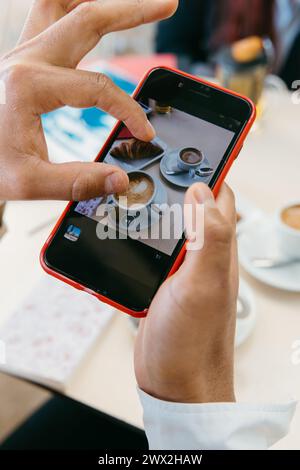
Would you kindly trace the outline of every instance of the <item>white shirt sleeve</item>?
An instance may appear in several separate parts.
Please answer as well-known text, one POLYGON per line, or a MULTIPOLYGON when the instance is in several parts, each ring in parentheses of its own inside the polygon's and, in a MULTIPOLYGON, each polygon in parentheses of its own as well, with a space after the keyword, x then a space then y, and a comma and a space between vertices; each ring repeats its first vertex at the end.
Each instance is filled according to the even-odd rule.
POLYGON ((293 401, 279 405, 254 405, 231 403, 192 404, 172 403, 156 399, 142 391, 138 390, 144 413, 144 425, 149 444, 150 450, 226 450, 267 449, 287 434, 296 408, 297 403, 293 401))

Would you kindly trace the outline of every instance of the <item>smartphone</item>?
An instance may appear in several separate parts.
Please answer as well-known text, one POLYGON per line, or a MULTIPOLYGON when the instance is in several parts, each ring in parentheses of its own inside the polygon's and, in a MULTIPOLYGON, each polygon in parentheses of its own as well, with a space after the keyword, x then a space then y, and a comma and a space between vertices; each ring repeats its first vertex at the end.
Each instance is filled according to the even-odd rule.
POLYGON ((130 184, 126 194, 95 198, 89 201, 70 202, 41 251, 41 263, 46 272, 77 288, 88 292, 105 302, 134 317, 144 317, 158 289, 165 279, 176 271, 183 261, 186 252, 184 230, 179 223, 180 213, 174 216, 173 206, 183 212, 184 195, 188 187, 197 182, 206 182, 216 195, 228 171, 241 150, 244 141, 255 119, 255 107, 249 99, 177 70, 159 66, 149 71, 141 82, 134 94, 134 98, 139 102, 156 131, 156 138, 151 142, 145 143, 134 138, 122 122, 118 122, 95 161, 121 166, 128 173, 130 184), (163 236, 163 225, 168 217, 169 236, 163 236), (122 202, 126 196, 126 207, 122 202))

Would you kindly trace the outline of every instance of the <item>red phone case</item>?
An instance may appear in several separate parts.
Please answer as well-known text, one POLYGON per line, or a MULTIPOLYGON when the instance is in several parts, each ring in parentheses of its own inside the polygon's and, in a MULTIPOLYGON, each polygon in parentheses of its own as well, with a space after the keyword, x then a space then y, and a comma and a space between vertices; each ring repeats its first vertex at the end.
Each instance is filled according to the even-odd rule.
MULTIPOLYGON (((233 163, 238 156, 243 146, 244 141, 252 126, 255 120, 256 114, 256 109, 251 100, 239 94, 219 86, 193 76, 189 74, 170 67, 163 66, 150 69, 140 82, 132 96, 136 97, 151 73, 158 69, 162 69, 177 73, 188 78, 213 87, 231 95, 239 97, 247 101, 250 105, 252 109, 252 113, 249 120, 235 146, 222 172, 219 176, 218 180, 213 190, 214 195, 217 196, 221 186, 233 163)), ((108 298, 93 291, 77 282, 72 280, 61 274, 53 270, 47 266, 44 259, 45 253, 73 202, 70 202, 62 214, 43 247, 40 256, 40 262, 42 267, 47 273, 79 290, 84 291, 94 296, 99 300, 127 314, 137 318, 142 318, 147 315, 148 309, 140 312, 133 311, 122 305, 115 302, 108 298)), ((186 247, 185 244, 176 259, 167 277, 172 276, 179 268, 183 261, 186 253, 186 247)), ((107 140, 97 157, 95 161, 100 160, 106 149, 107 145, 120 123, 118 122, 110 134, 107 140)))

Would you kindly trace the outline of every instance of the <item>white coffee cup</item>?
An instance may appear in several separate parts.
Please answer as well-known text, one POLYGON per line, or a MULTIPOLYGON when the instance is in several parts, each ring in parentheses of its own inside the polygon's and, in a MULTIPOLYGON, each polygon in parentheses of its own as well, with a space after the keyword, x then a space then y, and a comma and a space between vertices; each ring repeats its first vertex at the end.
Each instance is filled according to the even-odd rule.
POLYGON ((153 205, 157 194, 157 186, 155 181, 153 177, 149 174, 143 171, 137 170, 128 173, 129 180, 136 178, 141 179, 141 181, 146 180, 152 185, 152 189, 151 193, 147 199, 142 202, 137 202, 134 204, 130 205, 127 200, 125 196, 120 198, 115 195, 115 194, 111 196, 116 206, 120 209, 127 212, 129 214, 135 215, 139 211, 148 210, 149 207, 153 205))
POLYGON ((294 208, 299 208, 300 212, 300 201, 287 204, 279 209, 276 215, 276 229, 278 240, 280 253, 288 258, 295 259, 300 259, 300 229, 295 228, 288 224, 284 217, 288 210, 294 208))
POLYGON ((192 148, 185 148, 181 150, 178 154, 177 159, 177 165, 180 170, 188 172, 192 170, 194 170, 198 169, 201 165, 204 159, 204 155, 203 155, 202 151, 199 150, 191 147, 192 148), (194 160, 189 161, 189 157, 193 156, 194 160))

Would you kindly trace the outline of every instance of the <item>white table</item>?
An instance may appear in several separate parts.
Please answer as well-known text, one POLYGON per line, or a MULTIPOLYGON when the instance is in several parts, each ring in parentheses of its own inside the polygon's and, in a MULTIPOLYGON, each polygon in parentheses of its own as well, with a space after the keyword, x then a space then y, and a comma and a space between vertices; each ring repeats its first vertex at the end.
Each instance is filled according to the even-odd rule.
MULTIPOLYGON (((258 311, 258 319, 254 335, 236 352, 236 387, 238 399, 242 401, 273 401, 300 397, 300 367, 293 366, 291 361, 292 345, 295 340, 300 339, 300 295, 281 292, 265 286, 242 273, 242 275, 255 291, 258 311)), ((258 130, 251 134, 228 179, 229 183, 257 206, 270 213, 286 201, 300 199, 300 134, 299 130, 300 106, 293 105, 288 95, 273 99, 258 130)), ((133 335, 131 326, 126 316, 121 314, 115 318, 106 335, 97 345, 69 385, 67 392, 72 397, 136 425, 142 425, 141 408, 137 398, 133 368, 133 335)), ((8 316, 9 312, 31 288, 39 277, 41 269, 38 261, 39 251, 50 230, 50 225, 33 235, 28 235, 32 228, 59 214, 66 204, 57 202, 9 203, 6 218, 9 231, 0 244, 1 324, 8 316)), ((300 448, 300 407, 290 433, 276 448, 289 449, 300 448)))

